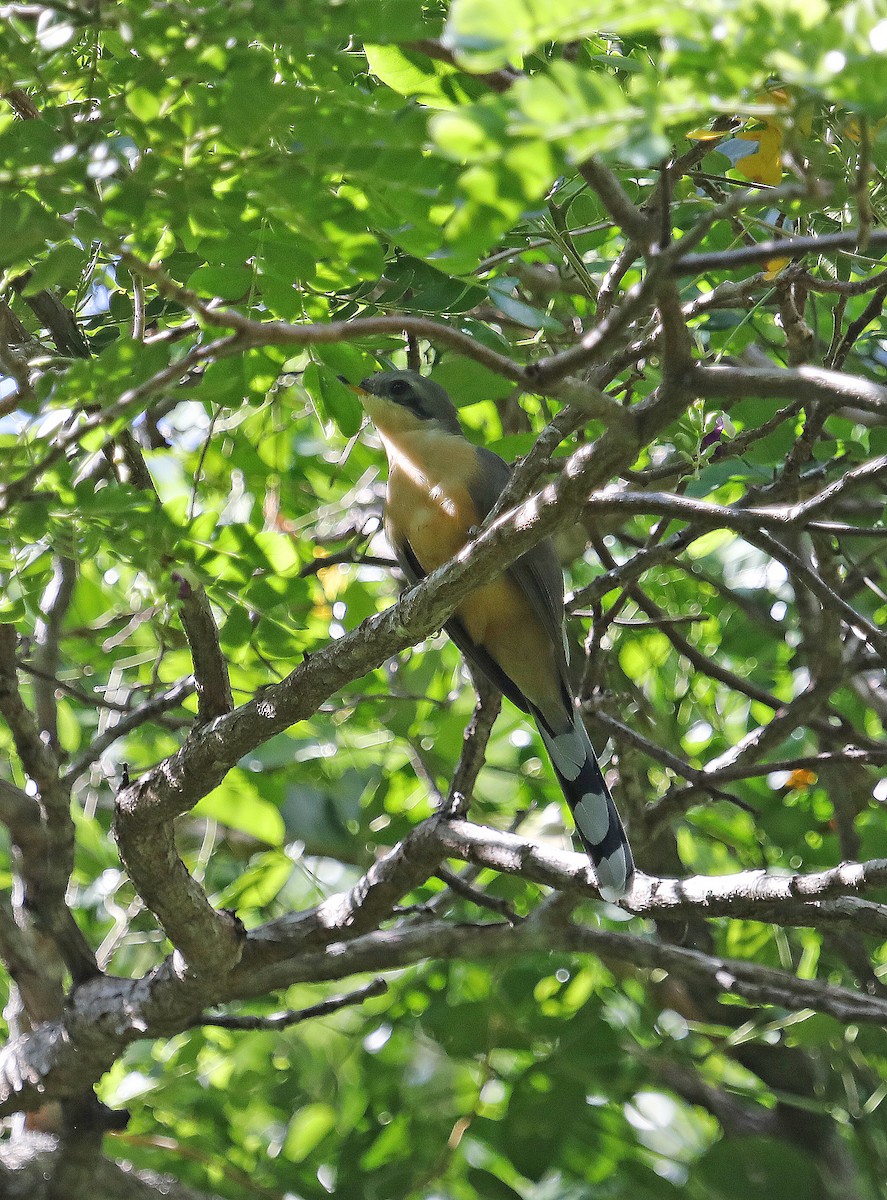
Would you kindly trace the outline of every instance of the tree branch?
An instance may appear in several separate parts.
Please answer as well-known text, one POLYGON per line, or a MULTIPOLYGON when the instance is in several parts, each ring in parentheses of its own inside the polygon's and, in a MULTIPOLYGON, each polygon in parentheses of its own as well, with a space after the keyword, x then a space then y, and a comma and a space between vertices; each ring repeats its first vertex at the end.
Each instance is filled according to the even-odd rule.
POLYGON ((76 579, 76 568, 74 560, 59 554, 54 560, 52 579, 41 601, 42 616, 35 624, 35 650, 33 655, 35 671, 34 689, 36 718, 39 728, 46 736, 50 747, 55 751, 59 750, 55 688, 49 681, 54 679, 58 671, 60 638, 63 623, 72 598, 76 579))
POLYGON ((61 778, 67 786, 72 785, 76 778, 93 763, 97 761, 112 744, 132 731, 174 709, 180 707, 182 703, 195 689, 195 681, 189 677, 170 687, 169 691, 145 701, 129 711, 122 712, 115 723, 108 726, 102 733, 97 735, 82 753, 74 759, 61 778))
POLYGON ((794 1011, 813 1010, 831 1015, 843 1022, 887 1023, 887 998, 872 996, 832 984, 799 978, 788 972, 748 962, 716 956, 635 935, 540 919, 530 919, 518 925, 498 923, 468 925, 437 922, 367 934, 345 946, 334 956, 307 955, 287 967, 258 973, 256 987, 281 986, 280 980, 294 973, 301 982, 326 969, 337 979, 367 970, 396 970, 430 958, 484 959, 501 955, 559 951, 595 954, 604 961, 627 963, 635 968, 664 970, 687 981, 739 996, 755 1005, 774 1005, 794 1011))
MULTIPOLYGON (((256 997, 293 983, 339 979, 358 972, 397 969, 429 957, 468 957, 558 949, 589 952, 647 967, 661 967, 690 980, 699 979, 758 1003, 828 1012, 842 1020, 887 1022, 887 1000, 757 966, 664 945, 646 937, 555 924, 540 917, 517 924, 471 925, 407 922, 389 931, 377 928, 401 898, 430 875, 442 856, 455 857, 576 894, 597 895, 586 855, 546 849, 515 835, 438 817, 429 819, 377 863, 356 886, 308 911, 275 920, 246 935, 242 958, 229 972, 201 977, 183 970, 178 953, 141 980, 96 977, 73 991, 61 1020, 41 1026, 0 1050, 0 1114, 41 1104, 48 1098, 81 1094, 85 1083, 98 1078, 128 1043, 143 1037, 163 1036, 193 1025, 208 1006, 256 997)), ((683 922, 692 913, 823 927, 847 927, 883 938, 887 929, 887 909, 855 894, 865 889, 887 887, 887 860, 876 860, 807 875, 778 875, 755 870, 713 879, 669 880, 640 875, 623 906, 636 915, 683 922)))
MULTIPOLYGON (((842 233, 814 235, 806 237, 792 237, 760 242, 730 250, 700 254, 690 254, 676 258, 670 268, 674 274, 692 275, 711 270, 727 271, 739 266, 766 261, 773 258, 799 259, 809 253, 823 254, 829 251, 857 250, 860 231, 849 230, 842 233)), ((887 247, 887 229, 873 230, 869 236, 869 249, 887 247)))
POLYGON ((287 1010, 266 1016, 204 1015, 197 1018, 190 1024, 192 1028, 210 1026, 234 1030, 254 1031, 259 1030, 277 1030, 290 1027, 310 1019, 324 1017, 344 1008, 361 1004, 370 998, 382 995, 389 989, 385 980, 378 978, 369 984, 346 994, 333 997, 299 1010, 287 1010))
POLYGON ((15 654, 17 636, 14 626, 0 623, 0 713, 7 723, 23 767, 35 786, 41 813, 41 824, 46 841, 44 854, 38 863, 32 844, 22 853, 23 880, 26 892, 26 903, 44 934, 53 940, 75 979, 85 978, 96 971, 95 959, 66 904, 65 893, 73 866, 74 848, 74 828, 71 816, 69 791, 60 779, 56 753, 42 738, 36 720, 21 698, 18 687, 15 654))
POLYGON ((215 621, 209 601, 202 585, 195 586, 179 572, 174 572, 173 580, 178 582, 182 621, 191 651, 198 699, 198 722, 204 723, 215 717, 231 712, 234 706, 226 659, 222 653, 215 621))
POLYGON ((860 377, 809 366, 790 368, 747 367, 697 364, 686 382, 700 397, 724 399, 742 399, 752 397, 832 401, 844 406, 856 407, 884 415, 887 410, 887 388, 860 377))
POLYGON ((183 978, 201 979, 218 977, 229 971, 239 962, 243 947, 244 929, 238 918, 231 912, 213 908, 203 888, 188 871, 177 852, 172 819, 149 822, 120 821, 119 810, 114 830, 121 858, 136 889, 144 902, 154 913, 165 932, 179 953, 177 968, 183 978))
MULTIPOLYGON (((882 937, 887 929, 887 908, 847 894, 887 885, 887 860, 880 859, 860 864, 846 863, 827 871, 804 875, 747 871, 719 877, 693 877, 682 880, 661 879, 638 873, 634 887, 620 904, 635 915, 677 919, 692 912, 710 917, 729 916, 794 925, 847 924, 882 937)), ((591 897, 596 893, 584 855, 548 849, 512 834, 457 821, 441 825, 437 834, 448 855, 558 889, 575 889, 591 897)))
MULTIPOLYGON (((59 1152, 59 1140, 55 1137, 30 1132, 0 1144, 0 1192, 6 1200, 51 1200, 48 1188, 55 1171, 59 1152)), ((159 1176, 153 1172, 134 1171, 131 1167, 101 1157, 90 1161, 88 1183, 84 1184, 82 1194, 103 1200, 157 1200, 160 1195, 166 1200, 219 1200, 217 1195, 195 1190, 168 1176, 159 1176)))
POLYGON ((89 347, 73 315, 51 291, 42 289, 35 292, 28 291, 28 286, 33 272, 27 272, 11 281, 12 287, 24 300, 48 331, 59 354, 67 357, 86 358, 90 355, 89 347))
POLYGON ((477 694, 477 702, 471 720, 464 733, 462 752, 452 779, 445 806, 446 816, 464 816, 467 811, 477 777, 484 763, 487 745, 496 719, 501 709, 501 693, 482 676, 472 672, 472 677, 477 694))

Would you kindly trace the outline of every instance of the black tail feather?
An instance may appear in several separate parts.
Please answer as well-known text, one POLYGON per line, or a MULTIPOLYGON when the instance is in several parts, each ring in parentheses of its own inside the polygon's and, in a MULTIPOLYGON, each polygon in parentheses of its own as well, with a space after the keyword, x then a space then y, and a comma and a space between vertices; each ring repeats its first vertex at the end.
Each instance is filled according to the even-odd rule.
POLYGON ((601 894, 608 900, 618 899, 631 888, 634 871, 633 857, 623 825, 603 776, 586 730, 578 713, 570 713, 571 721, 558 731, 553 729, 535 709, 533 714, 565 797, 573 814, 577 831, 595 870, 601 894))

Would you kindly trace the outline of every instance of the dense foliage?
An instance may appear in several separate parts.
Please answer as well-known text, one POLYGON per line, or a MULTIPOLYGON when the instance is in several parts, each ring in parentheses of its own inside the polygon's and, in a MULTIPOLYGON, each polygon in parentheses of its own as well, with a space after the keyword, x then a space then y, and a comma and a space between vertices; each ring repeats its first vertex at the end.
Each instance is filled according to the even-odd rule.
MULTIPOLYGON (((0 1056, 0 1108, 58 1134, 39 1161, 57 1196, 121 1194, 134 1180, 93 1174, 103 1153, 173 1176, 169 1195, 474 1199, 879 1197, 887 1169, 887 982, 887 889, 884 488, 887 454, 885 228, 887 10, 873 2, 617 0, 603 7, 573 0, 163 3, 6 4, 0 68, 0 816, 0 944, 10 1041, 0 1056), (498 572, 544 532, 553 534, 567 574, 577 689, 644 873, 621 908, 603 904, 568 838, 562 797, 535 735, 517 710, 473 689, 440 625, 473 581, 498 572), (384 455, 347 386, 385 365, 421 367, 452 393, 469 437, 522 464, 506 514, 463 564, 402 602, 380 521, 384 455), (302 1023, 290 1013, 343 994, 350 1002, 302 1023), (444 821, 454 790, 471 806, 444 821)), ((14 1127, 0 1155, 0 1192, 28 1171, 28 1135, 14 1127)))

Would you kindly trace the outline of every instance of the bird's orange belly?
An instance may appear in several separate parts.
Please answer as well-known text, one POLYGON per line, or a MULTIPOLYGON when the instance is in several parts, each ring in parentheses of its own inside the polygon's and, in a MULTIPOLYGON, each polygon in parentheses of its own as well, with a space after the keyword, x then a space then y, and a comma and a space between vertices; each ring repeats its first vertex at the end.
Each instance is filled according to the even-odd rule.
MULTIPOLYGON (((449 439, 441 457, 431 464, 415 453, 412 457, 394 455, 390 470, 385 522, 395 541, 406 538, 423 571, 427 574, 451 559, 463 548, 481 519, 466 483, 456 483, 455 479, 470 480, 472 468, 476 465, 473 448, 456 439, 449 439), (442 462, 451 470, 446 490, 433 482, 442 462)), ((471 591, 454 614, 475 646, 483 647, 521 692, 544 713, 559 715, 562 705, 560 675, 553 641, 525 592, 509 572, 471 591)))
MULTIPOLYGON (((544 708, 550 703, 560 704, 558 677, 551 640, 528 598, 510 574, 505 574, 471 591, 454 613, 472 641, 487 650, 525 695, 544 708)), ((415 556, 425 573, 431 572, 455 556, 467 542, 479 519, 467 488, 450 486, 445 494, 398 472, 390 477, 387 510, 387 525, 401 537, 405 535, 415 556)))

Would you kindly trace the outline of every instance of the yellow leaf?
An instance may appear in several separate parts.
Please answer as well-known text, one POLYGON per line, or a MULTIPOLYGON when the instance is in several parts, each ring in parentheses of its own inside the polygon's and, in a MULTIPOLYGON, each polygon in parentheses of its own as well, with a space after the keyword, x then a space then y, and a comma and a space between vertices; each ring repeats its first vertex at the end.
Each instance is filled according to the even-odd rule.
POLYGON ((768 120, 764 129, 736 135, 738 140, 744 140, 757 143, 757 148, 751 153, 736 160, 735 169, 751 182, 775 186, 781 182, 783 173, 781 153, 783 137, 781 129, 773 122, 768 120))
POLYGON ((721 140, 727 135, 723 132, 707 129, 699 129, 688 132, 686 136, 688 140, 709 141, 721 140))
POLYGON ((791 259, 787 257, 779 257, 767 260, 765 264, 764 278, 769 281, 775 278, 784 267, 788 265, 791 259))
MULTIPOLYGON (((858 117, 852 116, 847 120, 844 130, 845 135, 855 144, 859 144, 862 134, 862 129, 858 117)), ((870 134, 872 135, 878 132, 884 124, 887 118, 883 118, 878 121, 870 125, 870 134)))

